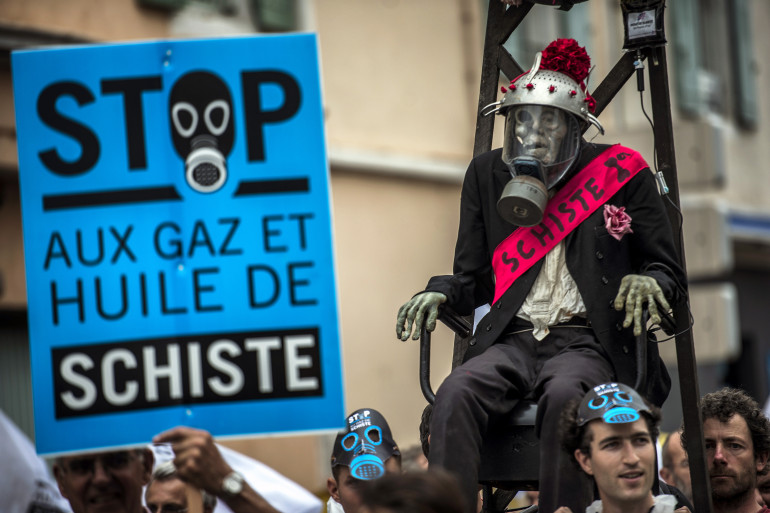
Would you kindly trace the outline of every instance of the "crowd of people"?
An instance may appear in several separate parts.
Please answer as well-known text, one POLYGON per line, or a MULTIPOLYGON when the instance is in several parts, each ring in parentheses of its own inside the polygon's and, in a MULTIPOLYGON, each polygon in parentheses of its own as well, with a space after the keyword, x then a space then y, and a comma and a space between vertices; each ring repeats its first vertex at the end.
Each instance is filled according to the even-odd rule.
MULTIPOLYGON (((677 257, 674 236, 653 172, 638 152, 619 145, 594 144, 581 136, 589 124, 602 131, 587 84, 591 57, 572 39, 557 39, 538 54, 531 68, 502 88, 504 98, 482 109, 482 116, 493 112, 506 117, 503 147, 480 155, 471 161, 462 187, 460 224, 452 275, 433 276, 425 289, 408 300, 398 312, 396 334, 399 339, 418 338, 424 329, 433 330, 440 310, 450 308, 463 316, 488 306, 469 342, 463 362, 453 370, 436 393, 435 407, 426 408, 419 431, 428 471, 403 472, 403 456, 382 413, 373 408, 360 408, 349 415, 331 450, 326 513, 477 513, 481 507, 478 482, 482 441, 493 421, 509 412, 521 400, 537 400, 536 430, 540 441, 538 509, 545 513, 694 513, 685 431, 671 433, 663 444, 660 470, 656 451, 663 405, 672 384, 654 341, 636 339, 647 329, 643 311, 659 326, 672 304, 686 300, 686 277, 677 257), (645 379, 637 391, 623 383, 634 383, 638 370, 633 347, 646 343, 645 379)), ((291 486, 265 487, 265 478, 247 479, 207 431, 178 426, 155 437, 153 443, 171 448, 168 460, 160 463, 150 448, 58 456, 53 466, 55 481, 73 513, 215 513, 318 513, 324 504, 291 486)), ((728 388, 704 395, 700 403, 714 513, 770 513, 770 423, 755 400, 740 390, 728 388)), ((48 499, 25 513, 62 511, 48 499)), ((501 0, 514 7, 522 0, 501 0)))
MULTIPOLYGON (((469 506, 463 494, 456 475, 440 467, 403 469, 401 452, 382 413, 372 408, 362 408, 349 414, 330 451, 327 505, 295 484, 291 487, 252 477, 247 479, 231 463, 225 451, 208 432, 183 426, 159 434, 149 447, 60 456, 53 463, 53 473, 61 498, 50 495, 42 502, 39 490, 30 502, 13 501, 7 488, 0 498, 11 513, 67 513, 66 503, 72 513, 284 513, 446 513, 479 512, 483 506, 479 499, 469 506), (168 449, 168 457, 157 452, 158 443, 168 449)), ((595 492, 586 513, 695 513, 687 452, 687 431, 670 432, 660 448, 660 465, 657 458, 661 411, 630 386, 604 382, 566 405, 557 427, 561 451, 570 459, 574 470, 589 479, 595 492)), ((770 462, 770 422, 756 401, 740 389, 726 388, 702 396, 700 407, 714 513, 768 513, 770 462)), ((44 488, 45 476, 37 472, 35 486, 44 488)), ((578 513, 563 504, 554 513, 578 513)), ((16 488, 23 487, 23 480, 17 480, 16 488)), ((422 450, 428 454, 429 443, 422 450)))

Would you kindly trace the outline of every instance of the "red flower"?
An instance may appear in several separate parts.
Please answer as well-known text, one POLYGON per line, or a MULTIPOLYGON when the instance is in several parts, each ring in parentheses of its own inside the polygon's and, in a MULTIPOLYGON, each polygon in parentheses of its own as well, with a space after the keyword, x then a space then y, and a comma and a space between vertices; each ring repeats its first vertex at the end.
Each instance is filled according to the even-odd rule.
POLYGON ((605 227, 611 236, 620 241, 624 235, 628 233, 633 233, 631 226, 632 219, 625 211, 625 207, 618 207, 605 203, 603 215, 604 215, 605 227))
POLYGON ((588 93, 586 91, 586 97, 584 100, 587 104, 588 109, 591 113, 595 112, 596 108, 596 102, 594 98, 588 93))
POLYGON ((575 39, 557 39, 548 45, 542 53, 541 68, 566 74, 578 82, 582 82, 587 76, 590 69, 590 59, 584 47, 580 47, 575 39))

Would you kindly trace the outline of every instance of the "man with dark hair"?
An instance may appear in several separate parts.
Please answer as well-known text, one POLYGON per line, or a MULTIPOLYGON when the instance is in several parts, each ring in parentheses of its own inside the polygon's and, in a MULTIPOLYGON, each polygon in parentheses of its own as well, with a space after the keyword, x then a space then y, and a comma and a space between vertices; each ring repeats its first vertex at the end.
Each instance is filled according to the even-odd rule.
POLYGON ((401 472, 401 453, 393 438, 389 427, 384 417, 376 410, 369 408, 362 408, 347 416, 345 429, 336 436, 331 457, 331 468, 333 477, 328 478, 327 486, 330 496, 327 513, 334 513, 340 506, 344 513, 359 513, 361 509, 361 489, 367 481, 378 479, 386 474, 401 472))
MULTIPOLYGON (((600 498, 586 509, 586 513, 670 513, 676 511, 685 512, 686 502, 679 508, 677 496, 668 494, 669 489, 662 490, 665 494, 655 494, 656 458, 655 442, 659 433, 660 410, 646 401, 633 388, 617 383, 608 383, 594 387, 580 400, 571 401, 562 413, 559 426, 562 447, 576 465, 594 480, 600 498)), ((556 510, 560 513, 572 513, 569 507, 562 507, 556 510)))
POLYGON ((363 487, 361 494, 361 508, 360 513, 465 513, 464 498, 460 493, 455 479, 449 474, 443 471, 399 474, 389 474, 369 483, 363 487))
POLYGON ((677 487, 692 503, 692 487, 689 466, 688 456, 681 444, 681 431, 674 431, 666 439, 661 449, 662 459, 662 465, 658 475, 667 483, 677 487))
MULTIPOLYGON (((730 388, 725 388, 702 396, 700 404, 701 414, 712 494, 712 501, 715 513, 755 513, 765 510, 757 504, 756 498, 757 474, 764 469, 770 454, 770 423, 755 400, 741 390, 730 388)), ((686 448, 687 434, 683 431, 682 442, 686 448)))

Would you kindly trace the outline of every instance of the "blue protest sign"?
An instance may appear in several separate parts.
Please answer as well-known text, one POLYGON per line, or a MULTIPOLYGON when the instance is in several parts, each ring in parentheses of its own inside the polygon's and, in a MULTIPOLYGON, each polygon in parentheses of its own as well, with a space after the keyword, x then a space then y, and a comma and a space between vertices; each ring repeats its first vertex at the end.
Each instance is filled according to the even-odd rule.
POLYGON ((68 47, 12 53, 26 269, 37 452, 47 454, 147 443, 157 432, 180 424, 198 427, 220 436, 337 430, 344 415, 328 179, 316 39, 312 34, 68 47))

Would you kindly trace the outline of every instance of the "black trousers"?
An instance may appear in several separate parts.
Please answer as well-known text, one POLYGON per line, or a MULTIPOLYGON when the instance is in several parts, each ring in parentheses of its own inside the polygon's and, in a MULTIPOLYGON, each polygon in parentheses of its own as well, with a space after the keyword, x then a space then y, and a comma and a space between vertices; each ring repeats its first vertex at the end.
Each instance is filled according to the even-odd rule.
POLYGON ((431 421, 429 465, 442 467, 455 474, 472 513, 476 512, 481 444, 488 427, 498 417, 508 413, 521 398, 532 398, 538 401, 536 429, 540 440, 539 504, 541 513, 551 513, 560 506, 569 506, 573 512, 583 512, 592 499, 592 486, 587 476, 571 463, 569 456, 561 448, 558 433, 559 415, 568 401, 581 396, 592 386, 614 380, 613 369, 591 328, 579 327, 572 328, 554 327, 545 339, 537 341, 530 331, 505 336, 480 355, 455 368, 438 389, 431 421))

